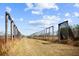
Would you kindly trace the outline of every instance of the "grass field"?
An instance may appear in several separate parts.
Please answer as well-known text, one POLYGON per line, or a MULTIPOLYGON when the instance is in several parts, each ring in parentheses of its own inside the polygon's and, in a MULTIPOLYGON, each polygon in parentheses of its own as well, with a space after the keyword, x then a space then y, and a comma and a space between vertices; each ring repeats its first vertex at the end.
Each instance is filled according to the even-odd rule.
POLYGON ((16 56, 65 56, 63 55, 68 56, 66 55, 70 56, 68 55, 73 56, 79 56, 79 47, 77 47, 65 44, 54 43, 47 41, 39 40, 35 39, 23 38, 20 40, 16 40, 12 42, 8 42, 7 45, 6 43, 7 49, 3 49, 2 51, 7 53, 3 53, 3 55, 16 56))

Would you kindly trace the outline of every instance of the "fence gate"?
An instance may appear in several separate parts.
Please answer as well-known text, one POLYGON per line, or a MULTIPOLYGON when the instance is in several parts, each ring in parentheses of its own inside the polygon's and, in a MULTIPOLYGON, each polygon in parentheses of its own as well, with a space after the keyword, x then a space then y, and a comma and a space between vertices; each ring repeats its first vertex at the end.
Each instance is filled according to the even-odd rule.
POLYGON ((58 25, 58 35, 59 41, 63 40, 67 40, 69 37, 69 28, 68 21, 65 21, 59 24, 58 25))

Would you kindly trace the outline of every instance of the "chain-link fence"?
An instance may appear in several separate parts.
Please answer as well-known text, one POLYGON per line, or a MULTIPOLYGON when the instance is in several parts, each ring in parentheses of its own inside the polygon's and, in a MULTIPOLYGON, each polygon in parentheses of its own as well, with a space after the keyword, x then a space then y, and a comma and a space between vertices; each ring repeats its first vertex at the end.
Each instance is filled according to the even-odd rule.
POLYGON ((54 26, 51 26, 41 31, 34 33, 29 37, 34 38, 45 40, 52 40, 54 35, 54 26))
POLYGON ((38 39, 47 40, 53 41, 60 42, 68 43, 70 41, 74 41, 79 40, 79 27, 75 28, 73 28, 69 25, 68 21, 64 21, 64 22, 58 24, 58 31, 55 33, 58 35, 54 35, 55 32, 54 27, 55 26, 51 26, 41 31, 34 33, 30 36, 29 37, 38 39))
POLYGON ((58 38, 60 42, 69 43, 70 43, 70 44, 75 42, 75 41, 79 40, 79 28, 74 27, 74 28, 70 26, 69 27, 68 21, 65 21, 59 24, 58 25, 58 38))
POLYGON ((4 28, 4 33, 3 36, 0 32, 0 42, 6 43, 7 42, 9 41, 7 40, 13 40, 17 38, 20 38, 21 36, 21 34, 14 22, 11 16, 8 12, 5 12, 5 18, 4 16, 5 19, 3 23, 1 24, 4 24, 3 28, 4 26, 3 30, 4 28))
POLYGON ((5 12, 5 43, 8 39, 8 35, 9 37, 10 36, 11 41, 12 40, 18 37, 18 39, 21 35, 21 34, 17 27, 12 19, 11 15, 7 12, 5 12), (10 35, 9 36, 8 34, 8 21, 10 21, 10 35))
POLYGON ((59 24, 58 25, 58 39, 61 40, 67 40, 69 37, 69 28, 68 21, 64 21, 66 22, 63 22, 59 24))

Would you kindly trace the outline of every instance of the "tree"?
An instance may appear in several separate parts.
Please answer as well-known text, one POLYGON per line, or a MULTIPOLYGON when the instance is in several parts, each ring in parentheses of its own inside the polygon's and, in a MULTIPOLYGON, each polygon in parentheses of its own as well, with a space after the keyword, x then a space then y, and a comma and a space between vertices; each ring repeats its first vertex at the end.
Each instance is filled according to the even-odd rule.
POLYGON ((78 23, 75 27, 75 29, 79 29, 79 25, 78 23))
POLYGON ((75 27, 77 34, 78 39, 79 37, 79 25, 78 23, 75 27))

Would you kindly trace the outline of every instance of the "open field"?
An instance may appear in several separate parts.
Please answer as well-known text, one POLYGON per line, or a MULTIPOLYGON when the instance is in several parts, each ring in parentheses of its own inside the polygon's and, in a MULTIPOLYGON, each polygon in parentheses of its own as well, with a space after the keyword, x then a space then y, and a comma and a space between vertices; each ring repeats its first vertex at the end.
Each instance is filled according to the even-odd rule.
POLYGON ((7 6, 11 5, 10 7, 6 7, 7 5, 8 4, 3 5, 5 4, 0 5, 1 9, 0 16, 1 21, 0 19, 0 57, 1 55, 4 56, 79 56, 79 24, 78 20, 79 20, 78 18, 79 14, 77 15, 76 15, 77 13, 75 12, 79 12, 75 7, 74 10, 73 10, 72 5, 71 7, 69 3, 67 6, 63 4, 55 4, 55 7, 54 4, 47 4, 49 3, 43 4, 34 3, 28 4, 24 4, 24 5, 20 3, 21 4, 17 5, 19 4, 10 4, 7 6), (62 7, 67 7, 71 8, 73 11, 71 11, 76 13, 70 13, 70 9, 68 11, 68 8, 64 8, 62 7), (18 9, 18 5, 19 6, 19 5, 22 6, 21 5, 24 7, 19 7, 18 9), (15 12, 19 9, 22 9, 17 12, 15 12), (23 10, 25 11, 26 9, 26 12, 22 12, 23 10), (57 11, 57 9, 58 9, 60 10, 57 11), (4 13, 5 10, 5 15, 4 13), (73 16, 75 17, 70 17, 73 16), (31 9, 30 7, 31 5, 31 9), (16 6, 16 10, 15 8, 16 6), (12 12, 11 10, 12 8, 12 12), (10 10, 7 10, 8 9, 10 10), (56 9, 56 12, 55 10, 56 9), (66 11, 63 11, 64 10, 66 11), (36 14, 38 15, 35 15, 36 14), (68 18, 70 19, 67 19, 68 18))
POLYGON ((16 40, 12 42, 7 43, 8 47, 5 51, 6 51, 6 54, 2 54, 4 55, 8 55, 17 56, 21 55, 22 56, 51 56, 60 55, 58 56, 62 55, 64 56, 65 55, 69 55, 67 56, 71 55, 78 56, 79 54, 79 47, 77 47, 65 44, 54 43, 47 41, 39 40, 35 39, 23 38, 20 40, 16 40), (8 49, 8 50, 7 51, 7 49, 8 49))
MULTIPOLYGON (((57 36, 53 36, 51 37, 50 35, 49 37, 33 37, 34 39, 45 40, 45 41, 53 41, 53 42, 58 40, 58 37, 57 36)), ((32 37, 31 38, 32 38, 32 37)))

